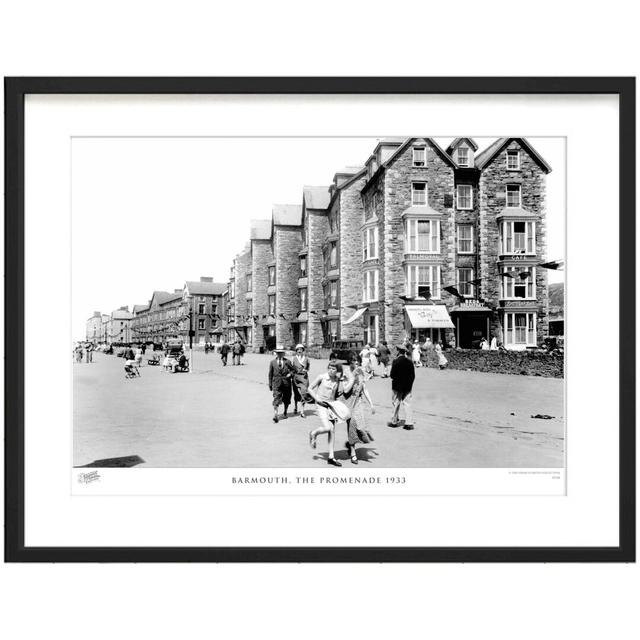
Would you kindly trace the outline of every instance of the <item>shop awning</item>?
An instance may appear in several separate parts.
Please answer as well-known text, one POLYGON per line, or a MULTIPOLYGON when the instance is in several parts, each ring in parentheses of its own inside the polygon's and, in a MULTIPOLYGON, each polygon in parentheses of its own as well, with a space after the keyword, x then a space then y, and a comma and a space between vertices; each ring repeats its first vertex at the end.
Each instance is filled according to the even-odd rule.
POLYGON ((414 329, 425 328, 455 328, 452 322, 445 305, 412 305, 405 308, 412 326, 414 329))
POLYGON ((365 312, 367 308, 363 307, 364 308, 357 309, 355 313, 348 319, 342 322, 343 326, 344 325, 350 324, 362 316, 365 312))

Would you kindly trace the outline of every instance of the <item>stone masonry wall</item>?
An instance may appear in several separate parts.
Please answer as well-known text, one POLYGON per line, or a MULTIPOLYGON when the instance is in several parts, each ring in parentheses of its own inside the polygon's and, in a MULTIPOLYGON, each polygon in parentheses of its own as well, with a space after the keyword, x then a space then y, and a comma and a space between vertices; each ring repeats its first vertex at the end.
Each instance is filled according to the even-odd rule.
POLYGON ((274 226, 274 233, 276 237, 276 337, 276 342, 283 345, 287 348, 295 347, 291 322, 296 317, 300 304, 298 287, 299 265, 299 253, 302 247, 300 227, 288 226, 274 226), (285 318, 280 317, 281 313, 285 318))
MULTIPOLYGON (((340 236, 339 245, 339 267, 340 273, 339 294, 341 309, 341 320, 347 319, 356 311, 355 307, 362 303, 362 280, 361 269, 363 252, 362 248, 363 238, 361 229, 364 209, 360 192, 365 182, 364 176, 339 191, 336 201, 339 208, 339 228, 340 236)), ((363 339, 363 333, 362 320, 358 320, 346 326, 341 322, 339 337, 343 340, 363 339)))
MULTIPOLYGON (((521 207, 527 211, 537 215, 536 224, 536 252, 535 261, 546 259, 547 248, 546 225, 546 174, 516 139, 512 140, 481 173, 479 182, 480 202, 480 242, 482 247, 480 264, 481 296, 487 300, 490 306, 496 308, 500 306, 500 269, 498 263, 500 248, 499 224, 496 217, 506 206, 506 184, 521 184, 521 207), (512 171, 506 168, 506 149, 518 149, 520 153, 520 170, 512 171)), ((523 309, 527 308, 537 312, 537 341, 540 345, 548 332, 548 297, 547 274, 545 269, 536 268, 536 303, 518 303, 518 307, 523 309)), ((491 334, 500 336, 502 332, 501 320, 497 312, 491 318, 491 334)), ((515 303, 508 302, 506 306, 515 307, 515 303)), ((528 262, 522 261, 523 267, 528 262)))
POLYGON ((253 314, 259 317, 257 324, 254 325, 254 335, 253 350, 257 352, 260 348, 264 346, 264 338, 262 324, 262 316, 268 314, 268 302, 267 293, 268 273, 267 264, 273 260, 272 248, 270 240, 252 240, 252 268, 253 314))
MULTIPOLYGON (((422 256, 419 264, 439 264, 441 268, 441 287, 456 283, 455 260, 455 215, 451 200, 454 188, 454 169, 436 150, 427 140, 427 167, 413 167, 412 145, 408 146, 391 164, 386 170, 384 204, 384 300, 391 304, 385 307, 384 337, 391 345, 405 339, 405 321, 402 302, 398 297, 406 294, 404 267, 404 228, 402 213, 411 206, 411 182, 416 181, 427 182, 427 201, 430 208, 440 213, 440 256, 422 256)), ((442 290, 440 299, 451 306, 456 299, 442 290)), ((424 146, 424 141, 416 140, 415 145, 424 146)))
POLYGON ((235 279, 236 295, 235 299, 236 305, 235 312, 236 316, 236 326, 242 335, 246 338, 246 332, 245 327, 249 322, 246 318, 248 312, 246 296, 247 292, 247 281, 246 274, 249 268, 251 258, 251 254, 250 250, 244 250, 235 258, 235 279))
POLYGON ((318 210, 307 210, 308 216, 308 254, 307 259, 308 281, 308 306, 309 310, 308 337, 308 344, 318 346, 323 345, 323 337, 320 319, 320 312, 324 307, 322 281, 324 269, 322 246, 329 231, 328 221, 326 211, 318 210), (313 315, 311 311, 318 311, 313 315))

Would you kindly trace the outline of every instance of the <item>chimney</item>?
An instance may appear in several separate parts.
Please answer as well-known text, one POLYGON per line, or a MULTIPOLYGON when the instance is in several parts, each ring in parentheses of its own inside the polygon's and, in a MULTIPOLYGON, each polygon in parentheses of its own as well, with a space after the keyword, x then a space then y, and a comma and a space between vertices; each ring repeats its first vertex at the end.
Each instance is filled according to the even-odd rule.
POLYGON ((200 282, 213 283, 214 280, 213 277, 205 277, 201 276, 200 278, 200 282))
POLYGON ((121 306, 119 309, 119 310, 126 311, 128 312, 129 310, 128 304, 127 306, 121 306))

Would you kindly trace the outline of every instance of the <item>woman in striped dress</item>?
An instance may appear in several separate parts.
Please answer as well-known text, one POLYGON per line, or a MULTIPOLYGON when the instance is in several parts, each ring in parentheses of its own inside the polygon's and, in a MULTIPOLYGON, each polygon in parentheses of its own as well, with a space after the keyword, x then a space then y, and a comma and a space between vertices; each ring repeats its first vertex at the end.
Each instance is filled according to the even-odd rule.
POLYGON ((374 440, 364 412, 364 403, 368 403, 372 414, 376 414, 370 394, 366 386, 366 375, 360 364, 357 356, 353 356, 349 365, 350 375, 348 380, 342 388, 342 394, 345 398, 345 402, 351 411, 351 418, 347 422, 347 433, 348 439, 345 445, 349 452, 350 459, 353 464, 358 464, 356 449, 356 444, 368 444, 374 440))

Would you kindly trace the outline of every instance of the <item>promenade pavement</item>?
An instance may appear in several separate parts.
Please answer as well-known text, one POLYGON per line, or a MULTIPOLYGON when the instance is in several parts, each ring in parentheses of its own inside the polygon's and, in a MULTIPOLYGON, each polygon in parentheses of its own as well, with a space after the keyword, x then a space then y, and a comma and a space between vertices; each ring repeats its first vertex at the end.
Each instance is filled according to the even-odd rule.
MULTIPOLYGON (((123 359, 95 352, 93 363, 74 363, 74 464, 78 466, 100 459, 139 455, 147 467, 326 467, 326 436, 319 437, 317 450, 309 448, 307 431, 319 425, 313 404, 306 410, 306 420, 297 415, 273 424, 270 392, 266 381, 270 355, 246 354, 244 366, 222 365, 220 355, 195 350, 193 373, 171 374, 156 366, 142 366, 140 378, 128 380, 124 378, 123 359)), ((558 379, 424 368, 417 368, 414 389, 415 430, 411 431, 386 427, 391 413, 391 380, 375 377, 367 383, 377 412, 368 415, 375 441, 358 449, 359 468, 436 467, 475 468, 564 467, 564 381, 558 379), (551 419, 531 418, 535 414, 551 415, 551 419)), ((345 446, 346 426, 343 422, 336 429, 336 456, 347 467, 351 467, 345 446)), ((311 360, 311 379, 326 370, 327 361, 311 360)))

